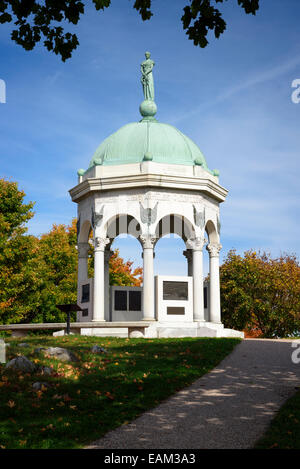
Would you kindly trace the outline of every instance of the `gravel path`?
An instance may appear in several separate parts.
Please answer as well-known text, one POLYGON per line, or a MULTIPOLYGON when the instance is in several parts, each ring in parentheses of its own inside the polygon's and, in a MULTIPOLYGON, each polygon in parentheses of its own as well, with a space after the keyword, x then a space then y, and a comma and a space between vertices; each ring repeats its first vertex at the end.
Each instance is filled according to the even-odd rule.
POLYGON ((252 448, 255 442, 264 432, 276 412, 288 397, 292 396, 300 382, 300 364, 292 364, 291 355, 295 349, 291 345, 291 341, 279 340, 261 340, 249 339, 243 341, 214 369, 191 385, 165 401, 155 408, 143 414, 133 422, 108 433, 102 438, 90 444, 87 448, 118 449, 187 449, 252 448))

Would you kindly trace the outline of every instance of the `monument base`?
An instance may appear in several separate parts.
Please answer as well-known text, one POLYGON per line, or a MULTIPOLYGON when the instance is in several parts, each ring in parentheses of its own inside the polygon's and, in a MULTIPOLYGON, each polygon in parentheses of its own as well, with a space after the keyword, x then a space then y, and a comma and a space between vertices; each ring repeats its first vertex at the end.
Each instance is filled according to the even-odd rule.
POLYGON ((85 327, 80 330, 81 335, 85 335, 101 337, 105 337, 144 338, 173 338, 196 337, 221 337, 244 338, 244 333, 236 330, 225 328, 222 323, 200 322, 188 322, 166 323, 155 321, 147 327, 141 328, 132 328, 129 323, 124 322, 124 327, 121 327, 119 322, 118 327, 92 328, 85 327))

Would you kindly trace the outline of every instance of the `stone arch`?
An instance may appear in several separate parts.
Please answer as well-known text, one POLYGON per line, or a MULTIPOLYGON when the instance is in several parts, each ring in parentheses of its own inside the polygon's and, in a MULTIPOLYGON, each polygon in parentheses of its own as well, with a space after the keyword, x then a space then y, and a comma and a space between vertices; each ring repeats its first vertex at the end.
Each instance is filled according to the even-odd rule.
POLYGON ((194 226, 185 216, 178 214, 170 214, 166 215, 159 220, 156 226, 155 235, 158 241, 162 237, 166 235, 171 233, 176 234, 183 239, 184 242, 191 238, 195 238, 195 231, 194 226))
POLYGON ((79 229, 78 243, 87 243, 89 239, 90 231, 91 233, 92 228, 90 220, 85 220, 84 222, 80 224, 79 229))
POLYGON ((142 232, 141 226, 138 220, 133 216, 124 212, 123 214, 116 214, 107 220, 104 226, 105 236, 111 239, 114 239, 121 234, 127 234, 132 236, 135 238, 139 239, 139 237, 142 232))
POLYGON ((208 220, 206 223, 205 228, 208 238, 208 242, 211 243, 219 243, 219 235, 215 224, 212 220, 208 220))

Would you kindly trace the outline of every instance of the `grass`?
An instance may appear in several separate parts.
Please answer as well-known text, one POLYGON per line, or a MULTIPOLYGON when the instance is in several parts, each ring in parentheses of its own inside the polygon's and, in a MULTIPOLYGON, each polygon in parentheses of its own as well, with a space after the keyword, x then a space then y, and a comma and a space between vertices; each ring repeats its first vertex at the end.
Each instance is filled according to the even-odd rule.
POLYGON ((121 425, 130 422, 143 412, 154 407, 177 391, 188 385, 213 368, 241 341, 227 338, 141 339, 101 338, 75 335, 67 337, 28 337, 21 339, 9 339, 10 347, 7 347, 7 361, 19 355, 24 355, 38 364, 53 368, 53 374, 47 377, 37 373, 31 374, 13 371, 0 364, 0 448, 79 448, 121 425), (66 363, 34 354, 34 349, 39 346, 58 346, 67 348, 76 353, 80 360, 78 362, 66 363), (48 390, 34 391, 32 385, 35 381, 48 382, 51 386, 48 390), (107 349, 107 354, 93 354, 90 349, 95 343, 107 349), (22 349, 19 344, 26 341, 30 346, 22 349))
POLYGON ((286 401, 286 403, 281 407, 276 416, 272 421, 264 436, 256 442, 255 448, 260 449, 300 449, 300 389, 296 394, 286 401))

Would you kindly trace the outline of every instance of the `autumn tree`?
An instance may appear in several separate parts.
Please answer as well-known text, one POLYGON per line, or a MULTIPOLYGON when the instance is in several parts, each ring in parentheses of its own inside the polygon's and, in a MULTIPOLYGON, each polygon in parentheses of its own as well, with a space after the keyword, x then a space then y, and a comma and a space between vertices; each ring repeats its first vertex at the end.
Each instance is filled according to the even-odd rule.
POLYGON ((237 254, 235 250, 230 250, 220 270, 222 315, 222 319, 226 327, 249 331, 256 331, 265 337, 284 337, 299 333, 300 329, 300 266, 296 257, 292 255, 285 255, 272 259, 269 254, 252 251, 245 252, 243 256, 237 254))
MULTIPOLYGON (((31 50, 43 39, 43 43, 47 50, 60 55, 63 61, 71 57, 72 53, 78 46, 79 42, 76 34, 63 30, 66 23, 77 25, 85 10, 85 4, 79 0, 47 0, 43 1, 31 0, 26 1, 14 0, 0 0, 0 23, 14 23, 15 27, 11 34, 12 40, 27 50, 31 50)), ((226 23, 216 5, 228 0, 189 0, 189 4, 183 7, 182 25, 189 39, 193 41, 195 45, 204 48, 208 43, 207 37, 210 29, 218 39, 226 29, 226 23)), ((149 20, 153 15, 151 10, 152 0, 134 0, 133 7, 140 14, 142 21, 149 20)), ((229 0, 236 2, 246 13, 255 15, 259 8, 259 0, 229 0)), ((111 5, 111 0, 91 0, 97 10, 103 10, 111 5)))
POLYGON ((33 202, 24 203, 25 194, 24 191, 18 189, 18 183, 0 179, 0 323, 13 322, 19 322, 23 320, 31 309, 26 300, 28 295, 36 291, 39 281, 35 276, 32 270, 31 260, 35 255, 37 248, 37 239, 33 236, 27 235, 26 222, 33 217, 33 202))
POLYGON ((77 242, 76 223, 76 219, 73 219, 70 226, 62 224, 58 225, 54 224, 49 232, 41 235, 38 241, 38 247, 32 263, 32 268, 40 280, 39 289, 35 297, 31 301, 32 308, 31 312, 26 319, 27 322, 64 322, 66 318, 65 314, 56 309, 56 304, 76 303, 77 299, 77 251, 76 246, 77 242))
POLYGON ((141 286, 143 278, 142 276, 143 270, 140 266, 132 270, 133 261, 128 261, 124 262, 123 258, 119 257, 119 251, 120 250, 116 249, 110 259, 109 263, 109 267, 110 285, 131 286, 141 286))

